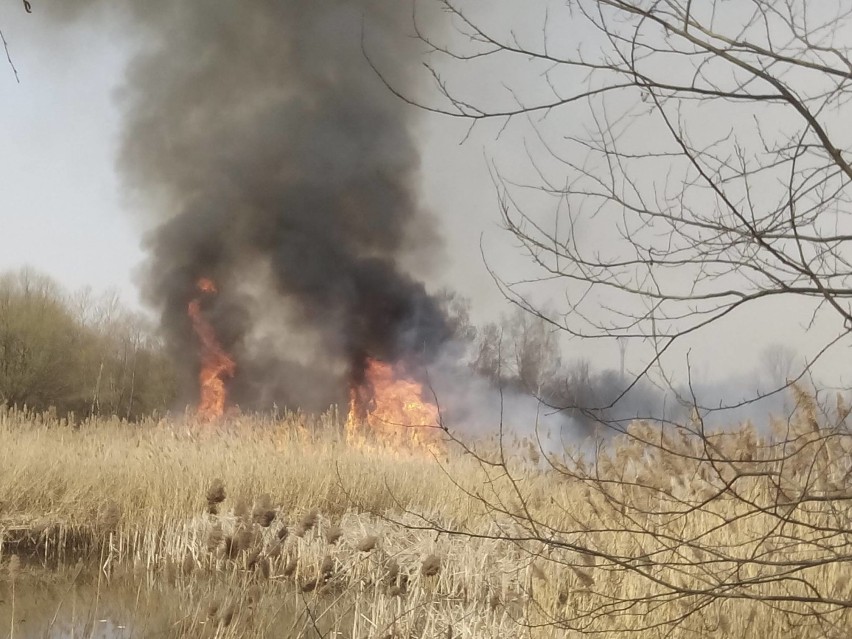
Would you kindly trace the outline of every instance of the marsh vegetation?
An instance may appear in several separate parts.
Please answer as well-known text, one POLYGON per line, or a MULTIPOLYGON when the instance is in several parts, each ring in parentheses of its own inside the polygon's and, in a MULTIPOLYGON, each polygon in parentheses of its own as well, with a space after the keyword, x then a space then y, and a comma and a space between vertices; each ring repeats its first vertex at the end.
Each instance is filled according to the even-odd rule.
POLYGON ((630 629, 642 637, 716 635, 845 636, 852 599, 849 510, 852 441, 845 427, 844 407, 823 415, 805 393, 795 414, 763 434, 750 427, 703 435, 698 423, 664 429, 636 422, 627 434, 559 459, 545 457, 534 443, 479 443, 475 449, 452 443, 444 454, 354 448, 342 439, 338 416, 233 417, 215 426, 171 419, 132 424, 99 418, 76 426, 51 417, 9 410, 0 413, 0 621, 12 636, 119 636, 136 627, 134 636, 299 637, 562 637, 589 632, 612 638, 630 629))

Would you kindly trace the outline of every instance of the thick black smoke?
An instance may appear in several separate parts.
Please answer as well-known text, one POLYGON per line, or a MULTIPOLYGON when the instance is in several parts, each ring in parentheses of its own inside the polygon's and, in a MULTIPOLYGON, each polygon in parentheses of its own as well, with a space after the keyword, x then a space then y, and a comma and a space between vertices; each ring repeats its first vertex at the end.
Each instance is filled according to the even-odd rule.
POLYGON ((219 284, 220 296, 205 303, 205 310, 226 347, 238 360, 232 395, 239 404, 258 407, 276 402, 318 409, 343 398, 349 380, 360 378, 366 357, 417 362, 433 354, 449 332, 442 308, 403 267, 413 255, 432 254, 439 248, 431 218, 417 205, 418 155, 412 132, 414 112, 391 95, 370 67, 362 51, 362 38, 386 74, 402 89, 410 90, 419 65, 410 36, 410 4, 396 0, 206 0, 202 2, 139 0, 125 7, 144 44, 131 63, 121 98, 126 124, 120 163, 125 176, 163 220, 147 242, 152 256, 144 293, 162 312, 162 323, 177 356, 185 363, 187 386, 192 387, 198 351, 185 311, 199 277, 210 277, 219 284))

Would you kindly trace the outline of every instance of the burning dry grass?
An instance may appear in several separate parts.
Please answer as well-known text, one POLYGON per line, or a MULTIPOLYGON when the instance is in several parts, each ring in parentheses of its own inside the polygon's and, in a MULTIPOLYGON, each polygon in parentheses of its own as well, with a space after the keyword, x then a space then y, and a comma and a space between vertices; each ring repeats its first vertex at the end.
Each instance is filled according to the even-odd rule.
MULTIPOLYGON (((514 468, 515 484, 458 454, 437 460, 427 455, 379 454, 350 449, 339 439, 333 414, 313 421, 294 416, 282 421, 234 418, 225 429, 198 432, 176 423, 154 423, 132 426, 103 419, 77 429, 22 413, 0 412, 0 559, 7 568, 0 582, 0 599, 9 603, 13 583, 18 606, 46 577, 44 567, 66 572, 80 560, 101 594, 130 591, 128 610, 167 588, 167 605, 158 599, 166 636, 269 637, 296 636, 399 637, 563 637, 566 620, 614 638, 624 631, 666 622, 668 636, 844 636, 849 618, 842 604, 817 622, 813 602, 781 599, 800 594, 789 581, 779 585, 768 578, 785 567, 777 558, 813 557, 814 562, 795 576, 841 603, 852 597, 849 563, 825 561, 819 543, 836 555, 847 550, 825 528, 810 530, 760 511, 747 516, 744 503, 725 494, 680 516, 667 496, 675 494, 686 503, 699 503, 717 490, 702 466, 624 443, 598 464, 617 488, 607 496, 591 491, 588 484, 528 463, 514 468), (736 573, 754 582, 753 596, 702 598, 701 589, 736 573), (444 527, 465 531, 472 536, 455 536, 437 532, 444 527), (666 507, 647 514, 652 496, 666 507), (673 625, 669 621, 691 610, 698 612, 673 625), (739 566, 725 558, 740 554, 745 559, 739 566), (534 540, 552 538, 560 543, 547 545, 534 540), (671 595, 671 583, 684 590, 671 595)), ((826 525, 848 515, 848 499, 840 496, 812 503, 804 517, 826 525)), ((757 459, 768 454, 749 430, 719 442, 757 459)), ((768 485, 762 479, 743 476, 740 491, 758 501, 768 485)), ((821 469, 826 481, 841 484, 850 480, 821 469)), ((0 624, 8 617, 8 603, 0 603, 0 624)), ((637 636, 659 637, 661 630, 646 630, 637 636)))

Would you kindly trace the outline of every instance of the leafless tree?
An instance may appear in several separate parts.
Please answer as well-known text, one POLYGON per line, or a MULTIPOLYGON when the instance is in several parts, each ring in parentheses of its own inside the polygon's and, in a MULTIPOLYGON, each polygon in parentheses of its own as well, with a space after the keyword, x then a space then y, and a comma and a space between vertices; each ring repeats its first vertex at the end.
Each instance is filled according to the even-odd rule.
POLYGON ((729 333, 745 315, 775 322, 779 302, 802 316, 825 337, 792 377, 798 380, 829 348, 846 339, 852 327, 849 200, 850 166, 848 120, 852 73, 852 7, 841 0, 815 3, 804 0, 728 2, 717 0, 583 0, 525 3, 524 23, 500 24, 501 4, 484 7, 464 0, 417 0, 413 25, 431 53, 428 64, 436 90, 431 98, 398 94, 422 108, 469 122, 472 129, 492 123, 501 136, 516 126, 526 131, 525 147, 537 180, 518 185, 494 167, 505 227, 518 239, 543 280, 566 294, 567 306, 561 315, 545 314, 528 294, 529 279, 517 284, 495 271, 495 277, 508 298, 580 340, 616 340, 641 359, 624 390, 672 356, 682 361, 693 340, 717 338, 715 327, 725 321, 729 333), (423 29, 417 16, 438 6, 456 28, 450 38, 423 29))
MULTIPOLYGON (((841 396, 829 411, 798 383, 824 354, 849 338, 852 320, 849 127, 852 68, 852 4, 839 0, 816 3, 805 0, 576 0, 549 2, 504 3, 521 21, 501 21, 501 4, 450 0, 416 0, 413 25, 432 55, 427 65, 436 89, 432 99, 392 92, 417 107, 469 122, 471 130, 493 123, 498 136, 521 126, 526 130, 525 149, 537 180, 519 184, 493 166, 505 227, 519 240, 544 282, 558 285, 568 301, 565 313, 547 314, 528 294, 529 278, 518 283, 493 273, 507 298, 579 340, 612 340, 645 358, 623 386, 622 395, 655 371, 668 382, 664 359, 692 340, 718 338, 723 321, 730 327, 747 312, 772 323, 775 298, 792 311, 802 311, 824 339, 799 368, 788 371, 768 393, 791 392, 797 408, 768 429, 744 428, 713 433, 704 423, 711 406, 702 406, 689 379, 680 399, 692 408, 692 418, 680 424, 665 419, 608 423, 618 437, 572 456, 548 454, 540 441, 533 466, 515 463, 503 444, 492 454, 455 441, 479 462, 485 478, 480 489, 458 484, 494 515, 491 535, 544 560, 568 583, 565 595, 530 591, 540 604, 540 625, 591 633, 642 631, 668 636, 779 634, 783 636, 849 636, 851 599, 844 566, 852 559, 852 474, 847 406, 841 396), (438 8, 456 28, 451 37, 425 28, 420 14, 438 8), (537 473, 546 473, 551 491, 544 504, 531 488, 537 473)), ((423 526, 456 535, 483 536, 423 516, 423 526)))

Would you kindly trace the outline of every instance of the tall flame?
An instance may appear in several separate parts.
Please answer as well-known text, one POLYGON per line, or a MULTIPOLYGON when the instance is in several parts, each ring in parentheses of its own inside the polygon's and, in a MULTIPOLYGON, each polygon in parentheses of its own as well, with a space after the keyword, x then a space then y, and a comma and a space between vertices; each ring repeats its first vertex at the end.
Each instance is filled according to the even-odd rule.
MULTIPOLYGON (((201 296, 191 300, 188 306, 188 313, 194 330, 199 340, 201 366, 199 374, 199 385, 200 393, 197 414, 202 421, 210 421, 223 415, 227 398, 227 391, 224 380, 233 377, 236 369, 236 364, 220 345, 213 327, 204 317, 201 310, 201 296)), ((204 295, 217 294, 217 287, 210 278, 200 278, 197 283, 197 290, 204 295)))
POLYGON ((364 381, 350 390, 350 410, 345 427, 347 440, 352 445, 369 448, 377 445, 393 449, 425 449, 438 453, 443 447, 439 426, 439 412, 436 405, 423 399, 423 386, 411 378, 398 376, 393 366, 385 362, 371 359, 367 364, 364 381))

